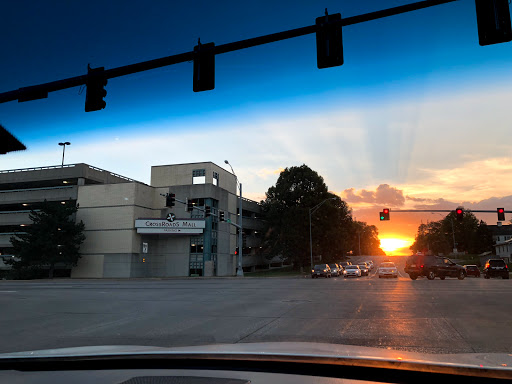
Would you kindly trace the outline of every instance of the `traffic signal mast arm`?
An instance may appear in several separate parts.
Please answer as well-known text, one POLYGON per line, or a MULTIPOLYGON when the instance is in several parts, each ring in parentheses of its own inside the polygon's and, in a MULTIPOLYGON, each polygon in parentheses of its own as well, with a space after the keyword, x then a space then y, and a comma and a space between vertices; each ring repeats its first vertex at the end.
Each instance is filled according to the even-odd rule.
MULTIPOLYGON (((86 84, 89 78, 88 74, 55 81, 38 85, 20 88, 9 92, 0 93, 0 103, 3 103, 16 100, 19 102, 29 101, 48 97, 48 93, 79 86, 86 84)), ((308 26, 271 34, 216 46, 213 49, 215 55, 234 51, 310 34, 317 32, 319 27, 316 24, 308 26)), ((188 52, 105 70, 102 78, 107 79, 124 76, 144 71, 194 60, 196 53, 193 51, 188 52)), ((458 1, 459 0, 426 0, 369 13, 345 18, 341 20, 340 26, 342 27, 422 9, 447 3, 458 1)))

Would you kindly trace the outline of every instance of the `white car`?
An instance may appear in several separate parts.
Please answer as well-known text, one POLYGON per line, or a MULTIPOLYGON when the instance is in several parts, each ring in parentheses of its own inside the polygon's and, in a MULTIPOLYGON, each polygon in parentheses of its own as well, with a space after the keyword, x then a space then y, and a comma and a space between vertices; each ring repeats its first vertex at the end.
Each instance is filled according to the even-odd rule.
POLYGON ((386 277, 390 277, 397 278, 398 276, 398 270, 394 263, 390 262, 383 262, 379 267, 378 272, 379 278, 386 277))
POLYGON ((359 266, 357 265, 349 265, 345 267, 344 273, 344 277, 351 277, 349 276, 361 277, 361 270, 359 266))

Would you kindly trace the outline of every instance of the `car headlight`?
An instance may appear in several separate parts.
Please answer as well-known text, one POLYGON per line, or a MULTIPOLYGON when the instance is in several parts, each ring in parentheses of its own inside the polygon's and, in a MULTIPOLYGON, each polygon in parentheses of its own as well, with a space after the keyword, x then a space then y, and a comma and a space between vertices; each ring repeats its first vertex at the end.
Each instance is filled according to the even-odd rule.
POLYGON ((314 272, 314 270, 311 271, 314 272))

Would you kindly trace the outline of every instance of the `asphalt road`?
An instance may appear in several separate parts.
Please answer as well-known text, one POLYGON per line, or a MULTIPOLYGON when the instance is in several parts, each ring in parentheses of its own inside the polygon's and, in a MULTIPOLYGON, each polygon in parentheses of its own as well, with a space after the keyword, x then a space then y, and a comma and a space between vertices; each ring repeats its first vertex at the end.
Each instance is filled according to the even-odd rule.
POLYGON ((494 352, 512 353, 512 280, 467 278, 462 281, 448 278, 444 281, 420 279, 413 281, 403 276, 396 279, 380 279, 373 275, 368 277, 347 279, 273 278, 246 278, 109 280, 0 281, 0 352, 7 352, 92 345, 133 345, 180 346, 219 343, 238 343, 272 341, 309 341, 368 346, 433 353, 494 352))

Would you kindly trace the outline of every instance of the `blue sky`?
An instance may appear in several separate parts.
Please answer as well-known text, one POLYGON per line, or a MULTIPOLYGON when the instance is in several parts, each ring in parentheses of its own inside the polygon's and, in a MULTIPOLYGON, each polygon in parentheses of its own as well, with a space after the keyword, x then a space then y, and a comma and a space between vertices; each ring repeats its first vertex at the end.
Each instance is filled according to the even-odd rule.
MULTIPOLYGON (((372 222, 373 205, 387 202, 349 200, 346 190, 375 191, 384 183, 408 196, 433 200, 441 198, 456 203, 511 196, 510 149, 508 142, 512 52, 511 43, 479 47, 474 0, 460 0, 453 3, 343 28, 344 66, 321 70, 316 69, 315 35, 311 35, 216 56, 216 90, 196 94, 192 90, 192 62, 109 80, 106 110, 84 113, 85 93, 76 88, 49 94, 49 98, 25 103, 10 102, 0 105, 0 122, 28 146, 28 151, 2 156, 0 168, 7 169, 60 164, 61 149, 56 143, 65 140, 73 142, 66 152, 66 163, 84 162, 149 183, 150 165, 203 161, 212 161, 220 165, 228 158, 238 174, 249 197, 259 200, 278 177, 279 169, 305 163, 324 176, 330 189, 346 198, 358 216, 372 222)), ((148 3, 129 1, 21 1, 1 3, 3 50, 0 66, 0 92, 86 73, 87 64, 110 68, 192 50, 198 40, 220 44, 312 24, 326 9, 346 17, 413 2, 397 0, 254 2, 154 1, 148 3)))

